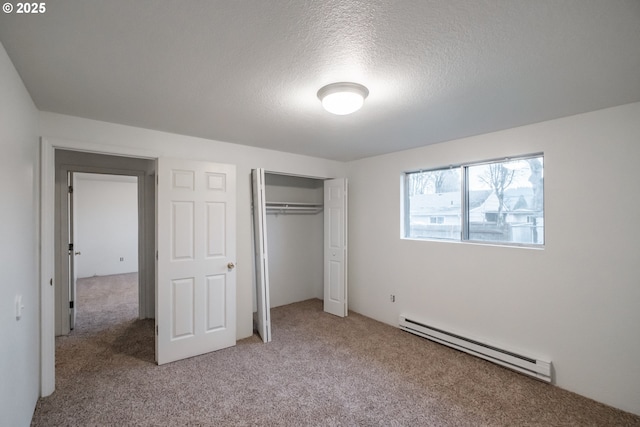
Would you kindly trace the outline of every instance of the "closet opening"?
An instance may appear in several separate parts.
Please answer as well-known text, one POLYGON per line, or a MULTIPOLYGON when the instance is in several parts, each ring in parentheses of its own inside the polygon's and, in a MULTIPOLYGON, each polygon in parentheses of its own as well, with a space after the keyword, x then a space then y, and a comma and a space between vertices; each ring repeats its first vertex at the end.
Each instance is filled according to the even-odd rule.
POLYGON ((254 318, 255 328, 265 342, 271 341, 270 318, 270 309, 276 307, 316 298, 324 301, 325 311, 344 317, 347 313, 346 286, 346 180, 317 178, 288 175, 256 169, 252 171, 253 187, 254 238, 256 253, 256 308, 254 318))

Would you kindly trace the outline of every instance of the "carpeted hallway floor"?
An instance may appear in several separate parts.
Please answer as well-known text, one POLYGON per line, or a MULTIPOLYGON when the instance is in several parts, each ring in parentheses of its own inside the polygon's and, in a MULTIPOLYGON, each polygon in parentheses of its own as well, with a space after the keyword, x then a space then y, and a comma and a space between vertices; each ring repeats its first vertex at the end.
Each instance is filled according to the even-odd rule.
POLYGON ((354 313, 343 319, 323 313, 321 300, 312 300, 272 309, 273 342, 265 345, 255 336, 239 341, 235 347, 162 366, 154 365, 153 320, 137 320, 136 275, 122 275, 80 280, 78 286, 78 325, 71 335, 56 340, 56 393, 39 401, 32 422, 34 426, 414 426, 640 426, 640 417, 617 410, 409 334, 354 313))

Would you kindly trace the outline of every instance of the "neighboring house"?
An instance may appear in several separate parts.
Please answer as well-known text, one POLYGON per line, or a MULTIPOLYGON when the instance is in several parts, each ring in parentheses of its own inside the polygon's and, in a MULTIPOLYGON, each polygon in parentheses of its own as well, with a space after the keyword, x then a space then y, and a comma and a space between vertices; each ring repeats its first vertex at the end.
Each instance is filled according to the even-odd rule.
MULTIPOLYGON (((470 209, 469 224, 470 240, 494 240, 511 241, 519 243, 542 243, 542 232, 543 220, 542 211, 532 209, 534 195, 531 188, 524 187, 505 190, 503 211, 499 214, 499 201, 495 192, 488 190, 470 192, 470 209), (498 221, 499 215, 503 216, 502 221, 498 221), (496 234, 502 235, 497 239, 496 234)), ((444 193, 422 194, 410 197, 409 203, 411 221, 409 225, 412 237, 417 238, 423 237, 438 239, 459 239, 461 230, 461 197, 460 192, 448 192, 444 193)))
POLYGON ((409 228, 411 237, 418 238, 451 239, 459 238, 460 234, 461 214, 461 197, 460 192, 448 192, 444 193, 422 194, 411 196, 409 200, 410 221, 409 228))
POLYGON ((499 208, 499 200, 495 192, 491 192, 485 200, 479 206, 470 209, 470 239, 483 240, 495 240, 491 236, 497 233, 502 235, 501 240, 519 243, 543 243, 543 228, 544 220, 542 210, 534 209, 534 192, 529 186, 505 190, 502 213, 499 208))

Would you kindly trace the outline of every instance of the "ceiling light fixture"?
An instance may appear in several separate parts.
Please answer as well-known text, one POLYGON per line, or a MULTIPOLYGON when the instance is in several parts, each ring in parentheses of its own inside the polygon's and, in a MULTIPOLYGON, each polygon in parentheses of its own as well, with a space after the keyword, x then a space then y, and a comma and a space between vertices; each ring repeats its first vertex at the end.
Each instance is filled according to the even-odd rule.
POLYGON ((360 109, 363 105, 364 99, 368 96, 369 92, 367 88, 360 84, 348 82, 330 83, 323 87, 318 91, 317 96, 321 101, 324 108, 329 112, 338 115, 345 115, 350 114, 360 109))

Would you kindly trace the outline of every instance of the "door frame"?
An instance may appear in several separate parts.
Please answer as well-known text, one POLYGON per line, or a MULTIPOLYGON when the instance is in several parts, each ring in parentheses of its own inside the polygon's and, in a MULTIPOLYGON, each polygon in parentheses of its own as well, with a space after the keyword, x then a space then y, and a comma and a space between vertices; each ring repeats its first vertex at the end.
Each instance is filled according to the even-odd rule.
MULTIPOLYGON (((149 301, 148 292, 149 284, 147 279, 154 276, 150 273, 147 259, 153 249, 148 248, 149 238, 145 221, 149 218, 149 213, 146 208, 145 197, 147 182, 146 172, 141 170, 118 169, 100 166, 69 164, 63 162, 58 164, 56 172, 59 179, 69 174, 82 173, 88 173, 119 176, 129 176, 137 178, 137 186, 138 236, 138 267, 139 271, 138 286, 138 315, 140 319, 151 317, 153 301, 149 301)), ((64 266, 68 263, 65 249, 68 244, 61 239, 69 233, 68 224, 70 217, 70 211, 65 207, 63 202, 68 194, 59 185, 56 189, 59 206, 55 213, 57 230, 59 237, 57 244, 56 261, 57 268, 55 272, 54 283, 70 283, 70 270, 64 266)), ((70 331, 70 325, 69 316, 59 311, 56 314, 56 335, 67 335, 70 331)), ((66 305, 70 293, 60 287, 56 287, 56 307, 61 308, 66 305)))
MULTIPOLYGON (((258 304, 260 303, 258 293, 260 292, 259 288, 264 287, 263 292, 268 295, 270 291, 270 285, 268 280, 263 280, 259 284, 258 275, 255 271, 258 267, 256 265, 257 258, 255 254, 255 249, 253 249, 254 253, 254 260, 253 264, 254 272, 253 278, 254 284, 253 288, 254 296, 254 306, 259 314, 258 304)), ((331 177, 299 174, 293 173, 283 172, 261 168, 252 168, 251 180, 253 186, 253 171, 262 169, 265 176, 268 174, 321 180, 325 182, 328 180, 336 179, 336 177, 331 177)), ((347 292, 348 283, 347 279, 348 273, 347 255, 345 253, 344 270, 344 275, 345 297, 346 303, 348 305, 347 292)), ((262 340, 266 343, 271 341, 270 312, 271 308, 269 306, 265 308, 268 314, 265 316, 269 324, 268 340, 262 340)), ((345 239, 347 236, 348 225, 347 208, 345 204, 344 227, 345 239)), ((253 247, 255 245, 256 234, 258 231, 253 225, 252 232, 253 247)), ((256 210, 254 205, 252 215, 252 221, 255 221, 256 210)), ((266 242, 266 225, 262 230, 266 242)), ((348 315, 348 306, 346 304, 344 318, 348 315)), ((265 246, 264 251, 267 253, 266 258, 268 263, 268 251, 265 246)), ((266 204, 266 193, 262 201, 266 204)), ((327 286, 324 277, 323 281, 325 288, 327 286)), ((326 223, 323 222, 323 227, 326 227, 326 223)), ((348 245, 345 245, 345 250, 347 250, 348 245)), ((266 178, 264 184, 266 189, 266 178)), ((252 204, 254 200, 252 195, 252 204)), ((326 252, 323 248, 323 254, 326 252)), ((324 238, 326 239, 326 233, 324 238)))
POLYGON ((40 147, 40 249, 39 253, 40 303, 40 396, 44 397, 53 393, 55 389, 55 291, 54 286, 56 254, 55 241, 55 150, 60 149, 98 154, 113 155, 154 160, 160 157, 160 153, 126 147, 47 138, 42 137, 40 147))

